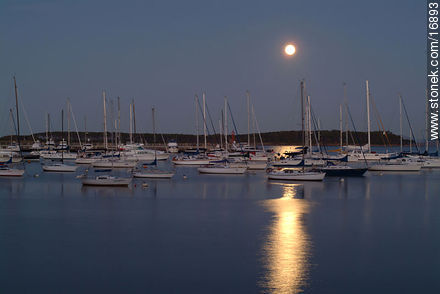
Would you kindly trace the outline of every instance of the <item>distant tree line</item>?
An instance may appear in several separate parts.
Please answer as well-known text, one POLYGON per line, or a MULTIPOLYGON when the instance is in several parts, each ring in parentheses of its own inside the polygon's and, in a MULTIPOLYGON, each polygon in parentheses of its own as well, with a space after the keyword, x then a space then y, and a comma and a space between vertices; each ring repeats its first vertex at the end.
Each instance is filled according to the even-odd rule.
MULTIPOLYGON (((190 134, 163 134, 139 133, 133 135, 133 142, 150 143, 154 143, 159 144, 173 140, 181 144, 196 144, 197 139, 196 135, 190 134)), ((277 132, 268 132, 260 134, 265 145, 302 145, 302 131, 279 131, 277 132)), ((321 145, 339 145, 340 141, 340 132, 337 130, 327 130, 313 133, 312 136, 313 144, 316 143, 315 138, 319 138, 321 145)), ((400 136, 396 135, 391 132, 386 132, 386 136, 383 132, 371 132, 371 145, 400 145, 400 136)), ((349 145, 359 144, 363 145, 367 143, 367 132, 361 132, 355 133, 349 132, 349 145)), ((86 137, 94 144, 101 144, 104 139, 103 132, 88 132, 86 137)), ((219 135, 207 135, 207 142, 210 144, 220 144, 220 139, 219 135)), ((15 136, 5 136, 0 138, 0 144, 5 145, 9 144, 11 140, 16 141, 15 136)), ((248 137, 247 133, 235 136, 235 141, 243 143, 247 143, 248 137)), ((33 144, 32 135, 21 136, 21 141, 25 144, 33 144)), ((57 145, 61 140, 61 132, 52 132, 51 136, 57 145)), ((46 141, 46 133, 38 133, 34 135, 35 139, 43 143, 46 141)), ((78 144, 78 137, 76 132, 71 132, 70 136, 71 144, 78 144)), ((255 136, 256 145, 260 145, 260 139, 258 134, 250 134, 251 142, 253 144, 255 136)), ((129 142, 129 133, 121 133, 121 143, 129 142)), ((115 134, 108 132, 108 141, 110 145, 115 142, 115 134)), ((80 132, 79 135, 82 143, 84 143, 85 136, 84 132, 80 132)), ((199 141, 201 145, 204 143, 203 135, 199 135, 199 141)), ((408 144, 410 140, 404 139, 404 144, 408 144)), ((63 139, 67 140, 67 135, 65 131, 63 139)), ((343 135, 343 143, 345 146, 345 132, 343 135)), ((231 140, 230 134, 227 139, 231 140)))

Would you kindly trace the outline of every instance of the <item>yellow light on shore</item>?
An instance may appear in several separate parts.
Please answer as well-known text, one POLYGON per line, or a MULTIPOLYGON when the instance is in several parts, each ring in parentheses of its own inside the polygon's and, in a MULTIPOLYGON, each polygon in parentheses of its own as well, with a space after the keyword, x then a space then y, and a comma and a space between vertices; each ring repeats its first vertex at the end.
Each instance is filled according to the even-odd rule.
POLYGON ((296 50, 295 46, 292 44, 287 44, 284 49, 286 55, 291 56, 295 54, 296 50))

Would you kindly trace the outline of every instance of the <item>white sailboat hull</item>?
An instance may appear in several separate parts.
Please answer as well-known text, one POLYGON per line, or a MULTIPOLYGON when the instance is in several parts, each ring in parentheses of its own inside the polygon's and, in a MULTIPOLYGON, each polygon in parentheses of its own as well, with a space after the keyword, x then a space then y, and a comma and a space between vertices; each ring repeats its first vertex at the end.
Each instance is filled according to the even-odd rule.
POLYGON ((201 167, 203 168, 198 168, 199 173, 210 174, 243 174, 246 172, 247 168, 245 167, 201 167))
POLYGON ((138 172, 133 174, 134 177, 139 178, 168 178, 166 179, 172 178, 175 174, 176 173, 170 172, 161 172, 155 171, 157 172, 150 171, 148 172, 138 172))
POLYGON ((377 164, 377 165, 370 166, 368 170, 373 171, 407 171, 411 172, 420 171, 422 165, 418 164, 377 164))
POLYGON ((0 176, 15 177, 19 177, 24 175, 25 170, 9 168, 5 168, 7 169, 0 169, 0 176))
POLYGON ((289 173, 275 172, 270 172, 268 175, 268 179, 278 180, 282 180, 303 181, 321 181, 325 178, 325 173, 313 172, 301 172, 297 171, 299 172, 294 172, 290 174, 289 173))
POLYGON ((62 164, 57 164, 53 165, 42 165, 43 171, 50 172, 75 172, 77 168, 77 166, 74 166, 62 164))
POLYGON ((172 162, 176 165, 206 165, 210 164, 210 160, 208 159, 190 159, 186 160, 172 160, 172 162))
POLYGON ((92 163, 93 168, 94 167, 103 168, 133 168, 136 166, 136 162, 132 161, 116 161, 118 160, 112 161, 103 160, 99 160, 92 163))

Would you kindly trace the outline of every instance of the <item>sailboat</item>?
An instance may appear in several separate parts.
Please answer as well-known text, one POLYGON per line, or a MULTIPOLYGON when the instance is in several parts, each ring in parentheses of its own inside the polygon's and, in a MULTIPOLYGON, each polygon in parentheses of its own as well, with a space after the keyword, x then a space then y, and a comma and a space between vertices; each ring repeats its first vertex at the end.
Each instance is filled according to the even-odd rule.
MULTIPOLYGON (((23 175, 25 171, 26 170, 22 169, 11 168, 4 164, 9 164, 13 162, 13 158, 12 154, 9 158, 9 160, 0 164, 0 176, 12 176, 16 177, 23 176, 23 175)), ((17 133, 18 149, 20 153, 20 162, 22 157, 21 151, 20 140, 20 131, 18 103, 18 97, 16 81, 15 76, 13 78, 14 82, 15 96, 16 103, 17 121, 17 133)), ((11 113, 12 115, 12 110, 11 113)))
MULTIPOLYGON (((322 181, 327 173, 323 172, 305 171, 304 164, 301 170, 298 170, 289 168, 269 169, 268 172, 268 179, 279 180, 287 180, 308 181, 322 181)), ((302 127, 303 139, 302 141, 304 147, 305 145, 305 141, 304 118, 304 81, 301 81, 300 85, 301 89, 301 109, 302 127)), ((303 147, 302 152, 302 161, 304 162, 305 151, 303 147)))
POLYGON ((167 178, 167 179, 171 178, 176 174, 174 173, 176 172, 163 170, 158 168, 157 163, 157 158, 155 158, 155 160, 150 164, 144 164, 144 168, 147 168, 148 168, 147 170, 145 171, 138 170, 133 173, 133 176, 137 178, 167 178), (147 167, 152 167, 151 169, 147 167))
MULTIPOLYGON (((64 164, 64 159, 63 154, 65 153, 61 151, 61 163, 47 164, 46 166, 46 164, 42 166, 43 171, 48 172, 75 172, 77 168, 77 166, 64 164)), ((62 123, 62 137, 64 141, 64 112, 62 109, 61 113, 62 123)))

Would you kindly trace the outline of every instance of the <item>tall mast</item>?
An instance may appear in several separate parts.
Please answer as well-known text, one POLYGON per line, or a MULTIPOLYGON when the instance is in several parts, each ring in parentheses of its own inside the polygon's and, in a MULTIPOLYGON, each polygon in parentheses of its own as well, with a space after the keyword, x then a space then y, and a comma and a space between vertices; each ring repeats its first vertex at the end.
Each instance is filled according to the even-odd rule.
POLYGON ((18 99, 18 89, 16 84, 16 80, 15 76, 13 77, 14 83, 15 94, 16 106, 16 111, 17 129, 17 139, 20 152, 20 157, 22 152, 21 148, 20 139, 20 123, 19 116, 18 99))
POLYGON ((308 125, 308 133, 309 153, 311 156, 312 152, 312 134, 311 117, 311 105, 310 96, 307 96, 307 107, 308 125))
POLYGON ((340 117, 339 116, 340 124, 340 148, 342 152, 343 144, 343 128, 342 123, 343 125, 342 114, 342 105, 341 103, 339 111, 340 117))
POLYGON ((46 115, 46 142, 48 145, 49 141, 49 130, 48 132, 49 126, 49 116, 48 118, 49 114, 47 112, 46 115))
POLYGON ((195 98, 195 112, 196 130, 196 140, 197 152, 199 149, 199 126, 198 109, 198 97, 196 93, 195 98))
POLYGON ((224 105, 225 103, 224 110, 224 127, 225 145, 225 151, 228 151, 228 142, 227 138, 228 136, 227 119, 227 98, 225 95, 224 100, 224 105))
POLYGON ((135 142, 136 140, 136 133, 137 135, 136 127, 136 123, 135 110, 135 106, 134 99, 132 100, 133 114, 133 130, 134 134, 133 138, 135 142))
POLYGON ((107 121, 106 104, 106 95, 105 91, 101 92, 103 93, 103 104, 104 122, 104 147, 106 151, 108 148, 107 128, 107 121))
POLYGON ((250 97, 248 89, 246 92, 247 102, 247 106, 248 122, 248 146, 249 148, 251 144, 250 143, 250 97))
MULTIPOLYGON (((64 139, 64 112, 62 108, 61 113, 61 118, 62 130, 61 134, 62 140, 61 140, 63 143, 64 139)), ((62 155, 64 155, 64 151, 62 148, 61 153, 61 162, 63 163, 64 156, 62 155)))
POLYGON ((205 93, 204 91, 202 95, 203 109, 203 116, 204 134, 204 148, 207 149, 207 134, 206 117, 206 100, 205 93))
MULTIPOLYGON (((305 144, 305 140, 304 121, 304 92, 305 84, 304 80, 301 80, 300 84, 301 96, 301 117, 302 135, 302 143, 303 147, 302 152, 302 159, 304 162, 305 151, 304 153, 305 144)), ((304 169, 304 163, 303 165, 303 171, 304 169)))
POLYGON ((223 117, 223 111, 221 111, 221 118, 219 120, 219 127, 220 143, 220 151, 223 147, 223 123, 222 125, 223 117))
POLYGON ((370 154, 371 152, 371 146, 370 129, 370 101, 369 103, 370 96, 368 80, 366 80, 366 95, 367 113, 367 123, 368 141, 368 150, 370 154))
POLYGON ((84 117, 84 141, 86 145, 87 141, 87 122, 86 118, 87 119, 85 115, 84 117))
POLYGON ((347 147, 348 145, 348 116, 347 103, 348 105, 347 98, 346 83, 343 84, 344 88, 344 93, 345 117, 345 143, 347 147))
POLYGON ((155 119, 155 109, 153 106, 152 111, 152 118, 153 134, 153 140, 155 144, 156 142, 156 134, 155 119))
POLYGON ((120 98, 118 95, 117 99, 118 115, 117 130, 118 128, 117 135, 117 145, 120 144, 121 144, 121 140, 120 125, 121 117, 120 102, 120 98))
POLYGON ((400 95, 399 96, 399 104, 400 120, 400 151, 402 154, 403 150, 403 131, 402 114, 402 99, 400 95))
POLYGON ((133 142, 133 119, 132 121, 133 111, 132 105, 130 102, 130 115, 129 130, 129 134, 130 144, 134 143, 133 142))
POLYGON ((71 113, 70 106, 70 101, 68 97, 67 100, 67 135, 68 133, 67 142, 67 146, 70 146, 70 111, 71 113))

